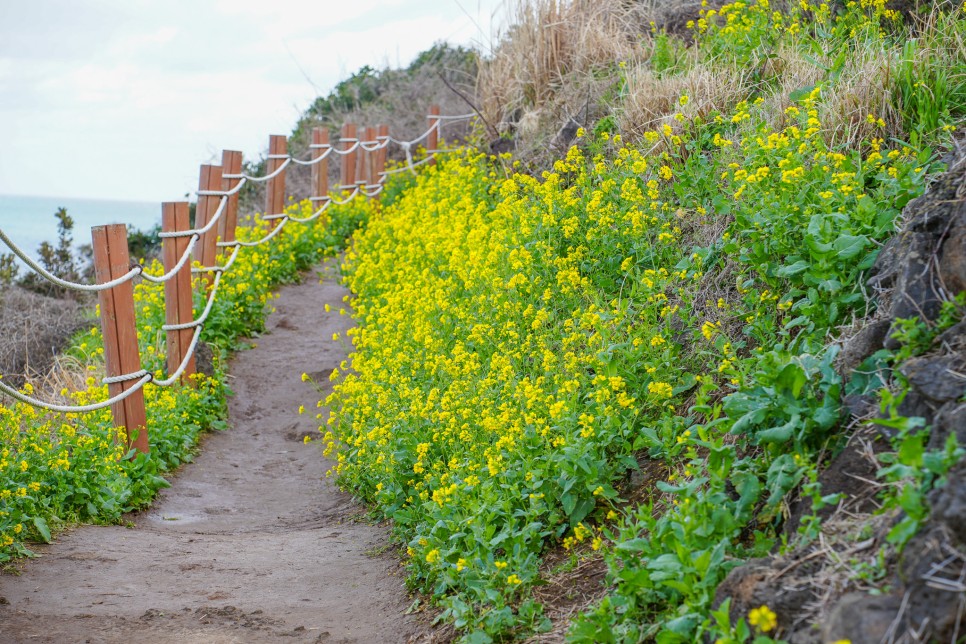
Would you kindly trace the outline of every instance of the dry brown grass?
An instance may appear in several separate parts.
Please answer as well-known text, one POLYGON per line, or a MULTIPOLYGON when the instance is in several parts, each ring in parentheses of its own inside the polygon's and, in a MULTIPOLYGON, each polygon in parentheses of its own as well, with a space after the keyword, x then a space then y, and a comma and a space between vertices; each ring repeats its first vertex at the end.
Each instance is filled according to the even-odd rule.
POLYGON ((66 345, 72 335, 89 324, 83 315, 81 303, 71 300, 57 299, 43 296, 15 287, 8 287, 0 291, 0 373, 8 383, 18 386, 30 379, 43 381, 49 377, 57 355, 66 345))
MULTIPOLYGON (((896 61, 882 57, 879 50, 858 48, 847 58, 837 79, 824 84, 819 117, 830 144, 853 146, 875 134, 879 136, 898 136, 901 131, 901 118, 894 108, 891 87, 896 61), (885 121, 887 126, 884 132, 868 122, 867 118, 870 114, 885 121)), ((779 64, 777 73, 766 81, 774 85, 766 101, 766 112, 777 120, 781 119, 785 109, 791 104, 790 96, 795 90, 813 86, 823 79, 825 71, 803 55, 802 48, 785 45, 779 49, 777 59, 779 64)), ((831 67, 836 51, 822 63, 831 67)))
POLYGON ((699 117, 706 118, 713 111, 727 112, 745 95, 744 71, 724 66, 713 68, 702 65, 694 65, 687 73, 662 77, 652 71, 648 65, 642 64, 630 69, 626 75, 626 94, 623 99, 618 119, 618 127, 625 140, 632 142, 638 141, 645 131, 656 129, 664 123, 670 123, 674 114, 680 112, 689 120, 699 117), (682 107, 678 100, 685 95, 689 97, 689 103, 682 107))
MULTIPOLYGON (((861 44, 847 56, 836 75, 829 75, 839 51, 806 55, 807 48, 786 40, 778 49, 740 68, 718 61, 698 63, 695 49, 686 48, 678 71, 654 72, 650 59, 654 45, 649 26, 650 21, 687 40, 683 25, 700 9, 700 3, 675 3, 664 0, 629 2, 622 0, 517 0, 508 12, 507 22, 511 25, 493 48, 493 55, 481 64, 477 87, 482 113, 501 135, 514 140, 518 157, 539 169, 571 143, 568 127, 591 127, 604 116, 613 116, 624 139, 633 143, 645 132, 670 121, 677 111, 690 118, 718 111, 727 114, 739 100, 760 95, 772 127, 784 127, 784 111, 796 91, 825 83, 819 116, 830 145, 853 147, 872 137, 903 137, 902 120, 893 94, 898 63, 895 52, 884 57, 879 43, 861 44), (681 95, 688 95, 692 102, 683 108, 677 103, 681 95), (868 122, 869 114, 885 122, 884 128, 868 122)), ((919 31, 923 53, 952 61, 966 53, 962 38, 939 34, 935 17, 924 19, 919 31)))
POLYGON ((618 0, 524 0, 513 3, 506 20, 511 26, 494 47, 493 56, 481 65, 477 88, 483 114, 502 134, 511 132, 521 120, 532 137, 533 122, 560 121, 558 115, 569 112, 571 117, 581 110, 581 102, 588 103, 597 98, 588 99, 586 90, 600 80, 607 84, 613 81, 614 70, 618 61, 638 61, 646 51, 641 45, 640 10, 632 4, 618 0), (566 94, 570 100, 560 100, 566 94))

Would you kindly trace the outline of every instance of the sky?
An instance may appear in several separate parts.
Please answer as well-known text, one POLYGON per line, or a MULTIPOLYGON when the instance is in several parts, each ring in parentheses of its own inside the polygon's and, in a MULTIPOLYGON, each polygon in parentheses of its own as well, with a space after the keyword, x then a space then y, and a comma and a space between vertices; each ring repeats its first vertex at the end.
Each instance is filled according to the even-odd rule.
POLYGON ((289 134, 300 114, 318 97, 365 64, 378 68, 404 66, 439 40, 488 48, 504 15, 502 0, 121 0, 0 0, 0 194, 53 196, 150 201, 179 200, 196 187, 199 164, 217 160, 223 148, 242 150, 248 159, 265 152, 269 134, 289 134))

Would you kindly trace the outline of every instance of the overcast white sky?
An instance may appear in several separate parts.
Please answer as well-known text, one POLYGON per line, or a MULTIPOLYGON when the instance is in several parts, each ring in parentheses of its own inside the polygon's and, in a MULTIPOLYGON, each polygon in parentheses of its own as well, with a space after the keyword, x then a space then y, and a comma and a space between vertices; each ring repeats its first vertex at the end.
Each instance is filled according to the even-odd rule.
POLYGON ((249 159, 264 151, 270 133, 289 134, 298 116, 313 100, 366 63, 375 67, 404 65, 439 39, 461 44, 487 43, 504 16, 501 0, 107 0, 0 0, 0 194, 103 198, 154 201, 179 199, 196 185, 198 164, 210 161, 222 148, 241 149, 249 159))

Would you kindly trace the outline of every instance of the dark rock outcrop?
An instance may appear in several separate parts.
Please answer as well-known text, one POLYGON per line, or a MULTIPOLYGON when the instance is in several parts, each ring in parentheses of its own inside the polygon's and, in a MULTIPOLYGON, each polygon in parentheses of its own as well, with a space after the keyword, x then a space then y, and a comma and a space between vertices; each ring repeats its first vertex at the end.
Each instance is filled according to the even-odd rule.
MULTIPOLYGON (((961 461, 927 498, 931 514, 900 554, 891 549, 890 560, 880 563, 887 571, 888 594, 873 595, 861 591, 844 576, 829 573, 858 550, 867 560, 884 542, 890 526, 903 517, 877 517, 874 533, 854 545, 841 539, 833 557, 823 548, 808 545, 785 555, 753 560, 733 570, 716 592, 716 606, 730 596, 733 619, 764 603, 777 613, 779 633, 791 643, 849 641, 853 644, 912 641, 946 642, 966 633, 966 477, 966 461, 961 461), (842 587, 824 588, 815 578, 837 579, 842 587)), ((966 142, 961 142, 948 159, 948 170, 930 188, 926 194, 906 205, 903 229, 883 247, 867 280, 878 304, 876 312, 844 345, 837 363, 838 371, 847 378, 864 360, 882 348, 897 349, 900 343, 893 336, 898 319, 918 318, 935 323, 945 302, 966 290, 966 142)), ((921 417, 929 431, 928 450, 942 450, 952 434, 961 446, 966 446, 966 321, 961 321, 937 336, 927 352, 894 366, 909 387, 898 409, 899 415, 921 417)), ((887 431, 867 426, 820 475, 823 494, 845 493, 849 512, 869 513, 877 491, 875 453, 888 448, 887 431)), ((857 419, 877 413, 870 396, 854 395, 843 401, 857 419)), ((805 507, 801 501, 793 505, 785 534, 793 535, 805 507)), ((849 533, 859 534, 858 524, 849 533)))

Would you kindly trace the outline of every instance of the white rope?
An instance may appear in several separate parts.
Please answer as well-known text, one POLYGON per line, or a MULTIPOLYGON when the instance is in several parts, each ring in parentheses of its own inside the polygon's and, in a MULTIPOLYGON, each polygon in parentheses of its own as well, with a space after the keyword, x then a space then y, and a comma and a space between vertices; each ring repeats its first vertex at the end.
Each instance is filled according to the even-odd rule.
POLYGON ((384 177, 406 172, 412 172, 415 176, 415 168, 416 168, 430 162, 434 157, 435 154, 443 151, 436 151, 431 155, 419 161, 413 162, 410 155, 407 154, 407 165, 403 167, 381 172, 379 174, 384 177))
POLYGON ((292 221, 300 223, 308 223, 316 219, 322 215, 332 204, 331 199, 319 208, 311 215, 305 218, 300 218, 292 216, 289 217, 292 221))
POLYGON ((192 273, 207 273, 211 272, 216 273, 221 273, 230 269, 234 262, 237 254, 238 248, 235 248, 232 254, 224 266, 213 266, 192 268, 192 273))
POLYGON ((239 181, 234 187, 227 191, 221 190, 202 190, 196 191, 196 196, 226 196, 224 197, 231 196, 239 192, 248 180, 244 175, 238 174, 223 174, 222 179, 239 179, 239 181))
POLYGON ((266 243, 276 236, 284 227, 289 220, 289 216, 284 215, 279 221, 274 230, 259 240, 252 242, 235 241, 229 242, 218 242, 217 246, 225 248, 238 246, 253 247, 266 243))
POLYGON ((394 143, 405 149, 407 146, 411 146, 419 143, 428 137, 434 130, 439 131, 440 121, 435 121, 425 132, 415 139, 408 141, 401 141, 390 137, 390 140, 394 143))
POLYGON ((412 145, 410 142, 403 146, 406 157, 407 167, 410 172, 415 176, 415 167, 413 164, 413 159, 411 149, 412 145))
POLYGON ((231 179, 238 177, 251 181, 258 182, 265 182, 275 177, 285 170, 287 166, 291 163, 292 158, 286 155, 268 155, 268 159, 284 159, 283 163, 274 171, 270 174, 259 177, 254 176, 243 173, 239 175, 232 175, 231 179))
POLYGON ((338 205, 344 205, 350 202, 358 195, 360 187, 356 186, 349 195, 346 199, 342 200, 337 199, 334 197, 329 197, 330 201, 338 205))
MULTIPOLYGON (((318 157, 305 161, 300 160, 292 157, 292 161, 298 165, 307 166, 315 165, 328 157, 332 152, 332 147, 325 145, 326 151, 318 157)), ((323 146, 310 146, 310 148, 318 149, 322 149, 323 146)))
POLYGON ((142 277, 149 282, 158 283, 163 283, 173 278, 184 266, 189 260, 193 250, 201 236, 194 234, 188 244, 177 264, 169 271, 159 276, 154 276, 146 272, 142 272, 142 277))
POLYGON ((360 142, 356 139, 342 139, 343 142, 355 141, 348 149, 342 150, 334 147, 331 149, 333 153, 343 156, 350 154, 360 147, 360 142))
POLYGON ((132 373, 115 376, 109 376, 102 379, 102 383, 107 385, 116 384, 138 379, 149 373, 147 370, 142 369, 132 373))
POLYGON ((362 149, 368 152, 372 152, 380 150, 388 146, 390 142, 388 137, 377 137, 376 142, 371 141, 361 142, 362 149))
MULTIPOLYGON (((151 383, 160 387, 166 387, 176 383, 187 367, 194 353, 201 334, 202 328, 199 326, 195 331, 184 358, 175 372, 168 379, 160 380, 152 379, 151 383)), ((217 274, 214 288, 217 288, 217 281, 221 274, 217 274)))
MULTIPOLYGON (((50 411, 62 413, 85 413, 101 409, 122 401, 144 387, 145 384, 153 379, 152 375, 142 370, 140 378, 132 387, 113 397, 101 402, 84 405, 60 405, 44 402, 26 395, 0 381, 0 391, 23 403, 50 411)), ((127 376, 119 376, 118 378, 127 378, 127 376)))
POLYGON ((190 329, 198 327, 204 324, 210 314, 217 295, 218 287, 221 277, 225 271, 229 270, 234 262, 240 248, 236 246, 231 257, 224 267, 217 267, 215 278, 204 309, 202 313, 198 318, 186 323, 172 324, 166 324, 161 326, 163 331, 173 331, 190 329))
POLYGON ((461 115, 427 115, 427 118, 432 118, 444 121, 449 121, 468 120, 478 115, 475 113, 468 113, 461 115))
POLYGON ((32 259, 0 229, 0 239, 23 261, 32 269, 50 282, 65 288, 79 291, 94 292, 107 290, 124 283, 143 273, 143 266, 133 266, 128 273, 108 282, 97 284, 87 284, 73 282, 59 278, 45 269, 32 259))
POLYGON ((191 229, 183 231, 165 232, 160 233, 159 237, 163 239, 199 235, 204 235, 213 228, 225 211, 229 200, 227 196, 222 196, 217 209, 205 226, 201 228, 191 229))

